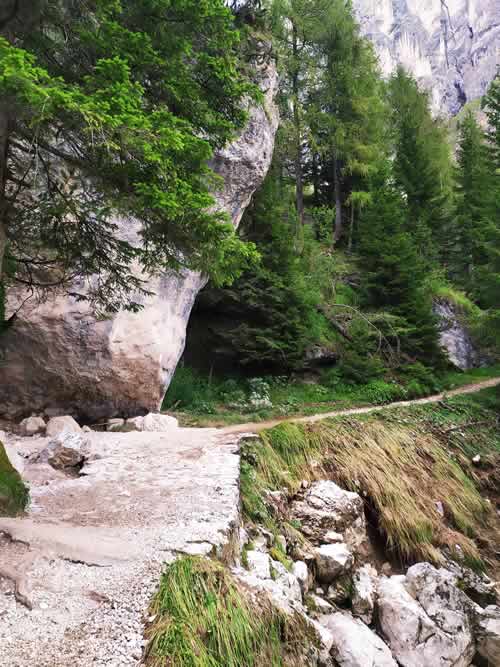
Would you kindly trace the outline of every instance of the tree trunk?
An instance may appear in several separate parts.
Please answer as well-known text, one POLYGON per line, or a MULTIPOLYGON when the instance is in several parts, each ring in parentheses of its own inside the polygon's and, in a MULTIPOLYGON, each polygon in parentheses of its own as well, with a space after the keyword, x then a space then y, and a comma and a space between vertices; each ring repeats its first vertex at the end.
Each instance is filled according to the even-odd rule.
POLYGON ((354 203, 351 203, 351 214, 349 230, 348 251, 351 252, 352 250, 353 245, 354 227, 354 220, 355 212, 354 203))
POLYGON ((299 223, 302 227, 304 223, 304 194, 303 181, 302 158, 302 138, 299 99, 299 69, 298 60, 299 56, 298 45, 298 35, 296 25, 293 23, 292 32, 292 51, 294 64, 292 74, 292 88, 293 98, 292 102, 293 108, 293 118, 295 134, 295 169, 296 191, 296 207, 299 223))
POLYGON ((335 213, 334 242, 336 245, 342 236, 343 230, 342 207, 340 178, 338 160, 336 154, 334 154, 333 161, 334 194, 335 198, 335 208, 336 214, 335 213))

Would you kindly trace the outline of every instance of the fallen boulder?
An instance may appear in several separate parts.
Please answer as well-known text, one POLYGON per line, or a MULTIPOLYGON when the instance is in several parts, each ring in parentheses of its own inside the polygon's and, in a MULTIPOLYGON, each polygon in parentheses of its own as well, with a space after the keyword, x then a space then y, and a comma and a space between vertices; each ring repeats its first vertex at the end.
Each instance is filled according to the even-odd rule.
MULTIPOLYGON (((363 500, 358 494, 344 490, 332 481, 323 480, 314 483, 297 499, 291 505, 291 518, 300 522, 302 532, 315 545, 325 544, 329 542, 328 535, 341 534, 344 542, 355 552, 365 543, 367 539, 363 500)), ((336 537, 333 541, 338 541, 338 535, 336 537)))
POLYGON ((58 436, 64 432, 71 433, 81 433, 81 429, 78 423, 70 416, 58 416, 50 419, 46 426, 46 436, 53 438, 58 436))
POLYGON ((452 575, 443 570, 437 570, 428 563, 416 565, 408 571, 407 576, 397 576, 379 579, 378 596, 378 619, 382 633, 389 645, 396 659, 402 667, 421 667, 425 665, 447 665, 455 667, 469 667, 473 660, 475 649, 471 621, 471 603, 461 591, 455 587, 452 575))
MULTIPOLYGON (((328 629, 333 639, 330 654, 340 667, 398 667, 388 646, 360 620, 353 618, 350 614, 338 612, 329 616, 320 618, 320 623, 328 629)), ((440 663, 421 663, 420 667, 427 666, 436 665, 440 663)))
POLYGON ((84 436, 80 433, 63 432, 49 442, 49 444, 37 455, 37 462, 46 462, 54 468, 60 470, 66 470, 80 467, 84 462, 88 442, 84 436))
POLYGON ((323 584, 329 584, 341 575, 345 574, 351 570, 353 563, 353 556, 351 552, 344 543, 334 543, 336 544, 322 545, 315 550, 315 558, 316 576, 318 581, 323 584))
POLYGON ((150 432, 167 432, 178 427, 178 420, 173 417, 165 415, 153 413, 150 413, 145 416, 140 416, 133 418, 126 419, 125 425, 127 429, 132 430, 150 432))
POLYGON ((25 419, 20 423, 21 433, 25 436, 29 437, 37 434, 41 434, 45 433, 46 429, 46 425, 45 421, 40 417, 32 416, 25 419))

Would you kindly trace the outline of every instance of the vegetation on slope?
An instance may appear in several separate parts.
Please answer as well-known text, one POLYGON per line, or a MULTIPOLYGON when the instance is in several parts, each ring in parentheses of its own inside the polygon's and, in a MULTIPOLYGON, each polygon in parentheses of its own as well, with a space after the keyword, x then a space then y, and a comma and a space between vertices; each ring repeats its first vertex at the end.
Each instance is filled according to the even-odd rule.
POLYGON ((29 501, 29 492, 16 469, 12 465, 7 456, 3 443, 0 440, 0 516, 13 516, 25 510, 29 501))
POLYGON ((366 497, 368 510, 394 558, 405 561, 426 560, 441 563, 444 555, 480 568, 493 559, 498 546, 498 520, 490 504, 498 499, 500 485, 496 473, 500 459, 500 428, 498 420, 500 398, 496 389, 486 391, 477 396, 457 397, 436 405, 378 413, 368 416, 342 418, 306 425, 284 424, 263 433, 259 439, 248 441, 243 449, 242 476, 243 509, 249 520, 266 524, 274 531, 276 518, 266 500, 268 490, 286 489, 291 496, 297 492, 303 479, 333 478, 342 486, 361 493, 366 497), (477 467, 471 461, 478 453, 482 458, 477 467), (481 490, 492 496, 490 502, 481 495, 481 490))
POLYGON ((305 664, 301 659, 311 635, 302 619, 283 614, 263 598, 259 598, 244 591, 227 569, 218 562, 202 558, 186 556, 167 566, 162 577, 159 590, 152 604, 151 612, 156 618, 146 633, 150 641, 146 664, 150 667, 239 667, 284 667, 305 664))

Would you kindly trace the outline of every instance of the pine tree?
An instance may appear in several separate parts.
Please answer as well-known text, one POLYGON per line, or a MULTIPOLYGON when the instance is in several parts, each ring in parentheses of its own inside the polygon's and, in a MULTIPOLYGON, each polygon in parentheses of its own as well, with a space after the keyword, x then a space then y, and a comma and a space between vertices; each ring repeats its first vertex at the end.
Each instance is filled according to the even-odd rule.
MULTIPOLYGON (((427 268, 415 245, 413 237, 407 230, 407 205, 399 192, 390 183, 390 177, 385 182, 379 179, 373 190, 372 201, 363 216, 363 232, 359 250, 363 272, 363 285, 366 296, 366 305, 372 308, 381 309, 399 318, 398 331, 401 342, 402 352, 429 365, 442 363, 442 355, 438 342, 438 336, 432 309, 432 301, 426 288, 427 268)), ((387 176, 390 172, 390 168, 387 164, 387 176)))
POLYGON ((459 138, 457 154, 457 166, 455 172, 455 245, 452 260, 452 274, 466 290, 477 295, 477 271, 486 261, 484 249, 485 236, 492 220, 492 190, 493 184, 489 158, 483 131, 470 111, 459 126, 459 138))
POLYGON ((484 250, 486 254, 487 260, 481 272, 481 284, 480 297, 481 305, 487 309, 485 321, 485 328, 486 338, 496 345, 497 349, 500 350, 500 75, 493 82, 483 103, 488 118, 489 126, 488 136, 489 140, 490 172, 492 176, 491 182, 492 186, 492 218, 488 227, 485 232, 484 250))
POLYGON ((451 157, 446 131, 439 121, 432 118, 427 94, 420 91, 414 79, 400 67, 390 82, 390 98, 393 111, 392 115, 395 148, 394 175, 398 186, 407 199, 408 207, 407 229, 413 235, 420 253, 428 260, 429 266, 444 254, 451 225, 452 202, 451 157))
POLYGON ((244 216, 242 227, 245 238, 255 243, 261 252, 261 263, 245 272, 231 287, 211 292, 211 300, 215 301, 220 312, 231 319, 230 328, 222 322, 220 327, 212 327, 218 346, 232 351, 239 364, 266 370, 275 369, 290 370, 303 363, 306 347, 319 340, 324 322, 317 309, 320 296, 308 282, 304 264, 307 259, 296 252, 294 229, 297 223, 294 203, 293 190, 281 177, 281 170, 276 163, 244 216))

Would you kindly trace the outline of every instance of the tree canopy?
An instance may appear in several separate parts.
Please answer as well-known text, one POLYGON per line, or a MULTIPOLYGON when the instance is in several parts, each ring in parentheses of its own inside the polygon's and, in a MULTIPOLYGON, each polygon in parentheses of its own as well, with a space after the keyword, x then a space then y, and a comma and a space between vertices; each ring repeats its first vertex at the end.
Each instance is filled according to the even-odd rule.
POLYGON ((224 216, 214 210, 212 193, 217 184, 207 164, 214 150, 226 144, 245 121, 244 96, 256 94, 256 89, 243 75, 239 45, 240 36, 231 13, 222 0, 94 0, 90 2, 37 0, 36 4, 12 1, 0 18, 0 278, 5 280, 2 260, 6 251, 16 267, 12 279, 33 286, 70 285, 77 296, 90 298, 100 307, 110 310, 130 301, 132 292, 143 288, 130 266, 136 260, 148 271, 189 267, 209 272, 217 280, 235 275, 252 251, 241 242, 224 216), (117 235, 116 217, 130 221, 128 228, 117 235), (140 224, 138 241, 136 219, 140 224))

